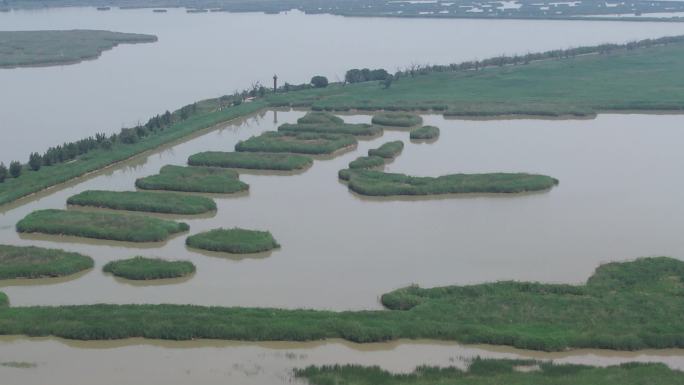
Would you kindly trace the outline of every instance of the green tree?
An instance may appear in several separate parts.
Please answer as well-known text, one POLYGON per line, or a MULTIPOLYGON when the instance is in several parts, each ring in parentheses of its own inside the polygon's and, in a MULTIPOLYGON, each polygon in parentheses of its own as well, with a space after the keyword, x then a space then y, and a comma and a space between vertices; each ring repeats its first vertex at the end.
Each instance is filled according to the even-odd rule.
POLYGON ((20 162, 16 161, 12 161, 9 168, 9 172, 12 177, 16 178, 20 176, 22 171, 22 166, 20 162))
POLYGON ((327 78, 324 76, 313 76, 310 83, 315 87, 318 88, 323 88, 327 87, 329 83, 327 78))
POLYGON ((8 170, 4 163, 0 163, 0 183, 4 182, 8 174, 8 170))
POLYGON ((41 168, 42 164, 42 157, 36 152, 34 152, 30 154, 29 161, 29 165, 32 170, 37 171, 41 168))

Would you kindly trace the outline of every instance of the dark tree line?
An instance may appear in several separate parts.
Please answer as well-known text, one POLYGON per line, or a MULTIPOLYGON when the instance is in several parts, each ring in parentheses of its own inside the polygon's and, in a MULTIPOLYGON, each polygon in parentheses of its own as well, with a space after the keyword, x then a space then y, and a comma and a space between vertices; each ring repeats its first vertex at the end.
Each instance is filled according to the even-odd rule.
POLYGON ((355 83, 371 81, 383 81, 392 76, 384 69, 377 69, 371 70, 367 68, 361 69, 351 69, 346 72, 345 77, 345 82, 350 83, 355 83))

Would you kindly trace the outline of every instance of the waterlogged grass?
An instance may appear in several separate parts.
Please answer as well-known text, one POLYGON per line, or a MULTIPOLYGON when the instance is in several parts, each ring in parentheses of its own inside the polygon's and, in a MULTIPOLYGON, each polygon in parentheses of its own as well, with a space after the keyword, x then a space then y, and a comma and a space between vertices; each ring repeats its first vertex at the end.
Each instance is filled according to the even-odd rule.
POLYGON ((516 385, 576 385, 581 384, 604 385, 639 385, 643 384, 662 385, 681 384, 683 372, 671 369, 663 363, 629 363, 605 367, 568 364, 559 364, 530 360, 496 359, 485 359, 475 358, 466 371, 453 367, 444 368, 423 366, 408 374, 393 374, 378 367, 366 367, 357 365, 310 367, 295 370, 295 376, 304 378, 312 385, 329 385, 333 384, 356 385, 373 385, 384 384, 407 385, 491 385, 495 384, 516 385))
POLYGON ((297 120, 297 123, 302 124, 331 124, 335 125, 344 123, 343 119, 330 113, 326 112, 313 111, 307 113, 302 117, 297 120))
POLYGON ((313 161, 311 158, 302 155, 292 154, 268 153, 230 152, 202 152, 189 157, 188 164, 192 166, 205 166, 233 168, 264 170, 288 171, 304 169, 312 165, 313 161))
POLYGON ((237 143, 235 147, 236 151, 247 152, 291 153, 295 153, 317 155, 331 154, 341 149, 355 145, 357 142, 353 136, 342 134, 325 134, 309 132, 300 133, 284 132, 266 132, 258 136, 237 143))
POLYGON ((548 176, 523 173, 454 174, 435 177, 415 177, 401 174, 359 169, 340 172, 340 178, 348 181, 349 189, 359 194, 373 196, 430 195, 476 193, 519 193, 544 190, 549 189, 558 184, 558 180, 548 176))
POLYGON ((32 212, 16 224, 17 231, 24 233, 40 233, 58 235, 63 235, 110 240, 134 242, 151 242, 162 241, 174 234, 188 230, 189 226, 185 223, 166 220, 138 215, 103 212, 83 212, 83 211, 47 209, 32 212))
POLYGON ((400 154, 404 147, 404 143, 401 141, 394 141, 388 142, 383 144, 379 147, 375 149, 369 149, 368 154, 370 156, 376 156, 381 157, 387 159, 392 159, 400 154))
POLYGON ((210 251, 223 252, 238 254, 255 253, 268 251, 280 247, 269 231, 259 231, 236 228, 230 229, 217 229, 187 237, 186 244, 191 247, 210 251))
POLYGON ((0 245, 0 279, 6 279, 58 277, 70 275, 93 267, 94 263, 90 257, 76 253, 55 249, 48 249, 30 246, 26 247, 13 246, 9 245, 0 245))
POLYGON ((397 127, 410 127, 418 125, 422 123, 422 118, 418 115, 410 113, 404 112, 389 112, 385 113, 381 113, 376 115, 372 117, 372 123, 377 125, 397 127))
POLYGON ((198 338, 257 341, 272 340, 303 341, 337 338, 358 342, 377 342, 402 338, 452 340, 464 343, 483 343, 546 351, 560 351, 572 348, 600 348, 622 350, 633 350, 651 348, 684 348, 684 304, 681 298, 684 279, 684 262, 671 258, 659 257, 601 265, 585 285, 548 284, 529 282, 499 282, 465 286, 451 286, 426 289, 411 287, 400 289, 382 296, 382 302, 390 309, 379 311, 329 311, 231 307, 208 307, 188 305, 88 305, 49 307, 42 306, 0 308, 0 335, 54 336, 85 340, 101 340, 139 337, 160 339, 189 340, 198 338))
POLYGON ((88 190, 68 198, 67 203, 71 205, 89 206, 119 210, 140 211, 147 212, 177 214, 191 215, 192 214, 200 214, 216 210, 216 205, 213 200, 205 197, 185 195, 172 193, 117 191, 88 190))
POLYGON ((417 128, 411 131, 410 132, 410 139, 415 140, 433 140, 438 138, 440 134, 440 128, 433 126, 422 126, 424 127, 417 128))
POLYGON ((193 263, 189 261, 169 261, 161 259, 151 258, 146 258, 138 256, 130 259, 121 260, 109 262, 103 267, 103 271, 125 279, 136 280, 150 280, 176 278, 187 276, 194 273, 196 269, 193 263))
POLYGON ((377 156, 362 156, 349 163, 349 169, 367 169, 380 167, 385 164, 385 159, 381 157, 377 156))
POLYGON ((248 190, 249 186, 238 179, 238 173, 233 170, 211 167, 186 167, 171 165, 166 165, 161 169, 159 174, 137 179, 135 183, 138 188, 150 190, 163 190, 189 192, 218 193, 234 193, 248 190))

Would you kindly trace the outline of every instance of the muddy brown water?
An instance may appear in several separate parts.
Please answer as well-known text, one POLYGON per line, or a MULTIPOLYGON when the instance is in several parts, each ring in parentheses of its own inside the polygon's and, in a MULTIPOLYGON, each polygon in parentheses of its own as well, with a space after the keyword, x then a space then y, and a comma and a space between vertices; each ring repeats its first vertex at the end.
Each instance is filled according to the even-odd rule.
MULTIPOLYGON (((243 172, 240 178, 251 185, 249 193, 236 196, 216 196, 218 212, 202 216, 164 216, 189 222, 192 234, 214 228, 235 226, 271 230, 283 248, 264 254, 241 256, 199 252, 185 247, 185 233, 160 244, 139 244, 90 240, 72 237, 22 236, 13 231, 16 222, 31 211, 46 208, 66 208, 66 198, 87 189, 134 190, 134 179, 157 173, 164 164, 185 164, 188 156, 204 150, 231 151, 236 142, 302 117, 303 111, 268 111, 132 160, 5 208, 0 214, 0 243, 61 248, 93 256, 96 268, 76 276, 53 280, 1 282, 0 290, 9 294, 12 306, 108 303, 188 303, 208 305, 335 309, 380 309, 378 295, 415 282, 423 286, 476 283, 506 279, 582 283, 600 263, 651 255, 683 256, 684 249, 679 230, 684 224, 684 209, 680 197, 683 181, 675 177, 682 166, 680 147, 684 115, 603 114, 592 120, 446 120, 438 115, 424 115, 425 123, 441 127, 441 137, 433 143, 411 143, 406 130, 385 130, 384 136, 360 141, 356 149, 333 158, 316 160, 309 170, 291 175, 243 172), (526 171, 558 177, 560 184, 549 191, 526 195, 440 197, 432 199, 371 199, 352 194, 337 179, 337 171, 366 151, 390 140, 404 140, 405 149, 385 170, 416 175, 436 175, 459 172, 526 171), (198 272, 188 279, 149 285, 132 285, 100 272, 106 262, 136 255, 192 260, 198 272)), ((393 343, 360 345, 336 340, 312 343, 243 343, 219 341, 169 342, 134 340, 82 343, 56 339, 0 338, 0 362, 36 362, 37 368, 0 367, 3 384, 29 384, 55 379, 62 383, 126 384, 145 378, 148 383, 236 383, 275 384, 291 382, 291 369, 312 364, 356 363, 381 366, 392 371, 411 371, 418 365, 465 365, 464 359, 480 356, 493 357, 530 357, 555 361, 606 365, 635 360, 663 362, 675 368, 684 368, 684 353, 680 350, 625 352, 577 351, 550 354, 487 346, 469 346, 433 341, 397 341, 393 343)), ((344 115, 348 122, 370 122, 369 115, 344 115)))

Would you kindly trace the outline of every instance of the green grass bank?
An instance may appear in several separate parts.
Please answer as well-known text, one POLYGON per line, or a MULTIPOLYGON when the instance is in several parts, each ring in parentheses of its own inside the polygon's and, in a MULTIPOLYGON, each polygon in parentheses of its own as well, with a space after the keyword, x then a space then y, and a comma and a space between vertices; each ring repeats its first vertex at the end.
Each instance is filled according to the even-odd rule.
POLYGON ((451 286, 431 288, 408 287, 383 295, 382 300, 389 310, 377 311, 343 311, 291 310, 267 308, 211 307, 187 305, 88 305, 48 307, 47 306, 0 308, 0 335, 54 336, 84 340, 102 340, 135 337, 182 340, 202 338, 232 340, 265 341, 269 340, 304 341, 338 338, 359 342, 374 342, 400 339, 431 339, 513 346, 518 348, 551 351, 560 351, 572 348, 597 348, 621 350, 634 350, 652 348, 684 348, 684 305, 681 299, 684 276, 684 262, 673 258, 659 257, 638 259, 630 262, 611 263, 600 266, 584 285, 551 284, 507 281, 464 286, 451 286))
POLYGON ((349 169, 367 169, 380 167, 385 164, 385 159, 381 157, 377 156, 362 156, 352 161, 348 165, 349 169))
POLYGON ((0 279, 28 279, 67 276, 93 267, 94 263, 93 259, 87 256, 80 254, 57 249, 49 249, 30 246, 25 247, 6 245, 0 245, 0 279))
POLYGON ((219 152, 211 151, 195 154, 189 157, 188 164, 192 166, 203 166, 233 168, 260 170, 291 171, 304 169, 311 166, 314 161, 310 158, 302 155, 292 154, 268 153, 232 152, 219 152))
POLYGON ((402 151, 404 147, 404 143, 401 141, 393 141, 382 144, 379 148, 373 149, 368 149, 368 156, 376 156, 381 157, 387 159, 392 159, 399 155, 402 151))
POLYGON ((189 215, 206 213, 216 210, 216 203, 211 199, 204 197, 172 193, 168 193, 129 191, 114 191, 88 190, 68 198, 67 203, 71 205, 87 206, 110 209, 161 213, 189 215))
POLYGON ((294 371, 297 377, 304 378, 312 385, 329 385, 333 384, 356 385, 375 385, 382 384, 405 385, 491 385, 495 384, 516 385, 574 385, 581 384, 604 385, 637 385, 642 384, 665 385, 681 384, 683 373, 660 363, 630 363, 605 367, 565 364, 528 360, 500 359, 483 359, 477 358, 471 362, 467 370, 451 367, 445 368, 421 366, 411 373, 405 374, 394 374, 377 367, 366 367, 353 365, 316 367, 312 366, 294 371))
POLYGON ((135 183, 137 188, 149 190, 162 190, 186 192, 219 193, 235 193, 249 190, 248 185, 238 179, 239 175, 236 171, 228 169, 212 167, 186 167, 171 165, 167 165, 161 168, 159 174, 137 179, 135 183))
POLYGON ((102 212, 88 212, 69 210, 46 209, 32 212, 17 223, 16 228, 19 233, 39 233, 57 235, 64 235, 98 239, 135 242, 153 242, 162 241, 174 234, 189 230, 188 224, 139 215, 102 212))
POLYGON ((402 112, 388 112, 374 115, 372 119, 372 123, 378 125, 384 126, 399 127, 410 127, 418 125, 422 123, 422 118, 418 115, 412 113, 402 112))
POLYGON ((175 278, 185 277, 194 273, 196 269, 193 263, 189 261, 170 261, 154 258, 147 258, 138 256, 133 258, 109 262, 103 267, 103 271, 111 274, 115 276, 131 280, 151 280, 175 278))
POLYGON ((447 194, 487 193, 506 194, 547 190, 558 184, 558 180, 548 176, 543 175, 520 173, 455 174, 436 177, 415 177, 402 174, 360 169, 352 169, 348 170, 341 170, 339 174, 340 179, 348 181, 349 189, 361 195, 374 196, 421 196, 447 194))
POLYGON ((220 228, 208 231, 191 236, 186 239, 186 244, 191 247, 210 251, 231 253, 236 254, 243 254, 263 252, 272 250, 280 247, 270 232, 243 229, 239 228, 225 229, 220 228))

